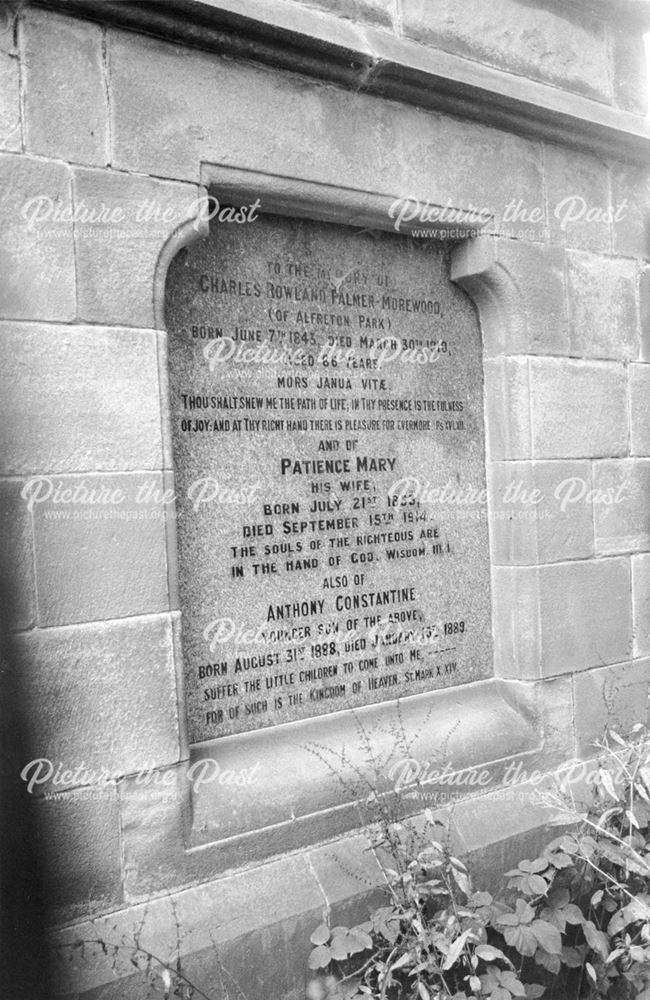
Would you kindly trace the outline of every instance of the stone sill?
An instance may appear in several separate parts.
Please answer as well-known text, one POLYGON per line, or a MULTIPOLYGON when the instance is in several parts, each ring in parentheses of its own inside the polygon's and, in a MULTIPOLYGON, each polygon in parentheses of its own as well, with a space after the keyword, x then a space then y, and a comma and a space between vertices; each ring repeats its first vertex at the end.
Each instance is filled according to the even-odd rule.
MULTIPOLYGON (((451 114, 502 129, 645 166, 650 158, 650 123, 642 117, 521 77, 508 73, 395 36, 386 31, 297 6, 288 10, 266 0, 225 0, 206 2, 199 0, 151 0, 146 5, 129 0, 34 0, 38 5, 57 8, 68 13, 191 46, 301 74, 358 91, 430 110, 451 114)), ((626 3, 624 11, 646 11, 646 6, 626 3)))
MULTIPOLYGON (((375 791, 393 797, 396 771, 407 758, 440 770, 448 761, 453 774, 481 768, 542 750, 542 737, 526 685, 491 678, 382 703, 209 741, 190 747, 190 767, 207 758, 216 760, 222 773, 254 774, 250 784, 191 783, 186 850, 227 842, 232 851, 238 840, 259 859, 281 850, 298 849, 363 826, 362 804, 375 791)), ((406 801, 407 811, 417 812, 421 807, 417 799, 406 801)), ((485 792, 479 787, 465 791, 485 792)))

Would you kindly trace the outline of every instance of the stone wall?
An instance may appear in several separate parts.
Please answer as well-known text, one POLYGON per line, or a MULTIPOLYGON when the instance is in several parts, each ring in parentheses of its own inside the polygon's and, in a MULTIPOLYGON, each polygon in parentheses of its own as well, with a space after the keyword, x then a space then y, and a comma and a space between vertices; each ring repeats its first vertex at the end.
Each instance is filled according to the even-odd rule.
MULTIPOLYGON (((457 248, 451 273, 477 302, 484 339, 489 482, 495 510, 502 482, 514 475, 550 496, 557 481, 578 476, 599 491, 627 486, 627 501, 616 506, 590 501, 552 509, 549 523, 494 519, 491 536, 496 676, 500 694, 530 725, 529 759, 548 767, 587 748, 609 718, 625 724, 645 716, 650 660, 650 249, 647 232, 650 171, 634 161, 561 145, 328 82, 118 27, 114 14, 28 5, 4 10, 0 31, 0 219, 5 235, 0 253, 0 434, 1 548, 11 589, 15 650, 30 725, 28 756, 86 768, 74 789, 60 791, 53 780, 36 788, 55 922, 67 925, 62 940, 95 933, 83 920, 97 916, 103 933, 127 934, 146 915, 151 941, 174 950, 177 915, 184 930, 183 949, 209 979, 211 940, 246 980, 248 997, 279 997, 301 983, 308 930, 328 908, 343 913, 379 879, 363 838, 331 820, 331 845, 316 840, 285 852, 279 839, 264 856, 245 841, 187 849, 190 822, 182 786, 188 756, 178 662, 173 556, 163 517, 95 519, 91 500, 72 518, 57 490, 127 490, 167 483, 172 466, 166 429, 165 334, 160 305, 167 262, 185 239, 200 235, 196 202, 211 182, 213 165, 355 191, 490 208, 492 234, 457 248), (136 775, 150 767, 177 793, 138 799, 136 775), (279 955, 273 969, 247 969, 243 941, 279 955), (108 787, 95 788, 89 770, 112 773, 108 787)), ((609 6, 502 0, 497 5, 463 0, 351 0, 305 5, 251 2, 219 5, 260 19, 270 36, 272 22, 348 44, 350 26, 372 62, 373 46, 412 43, 497 70, 516 95, 522 77, 575 97, 577 117, 597 103, 617 114, 642 113, 646 100, 639 31, 632 3, 609 6)), ((459 845, 497 863, 509 838, 531 836, 545 821, 544 810, 489 803, 459 805, 454 816, 459 845)), ((60 988, 104 991, 114 977, 108 960, 99 954, 60 988)), ((121 983, 115 997, 137 988, 121 983)), ((188 4, 188 21, 202 5, 188 4)))

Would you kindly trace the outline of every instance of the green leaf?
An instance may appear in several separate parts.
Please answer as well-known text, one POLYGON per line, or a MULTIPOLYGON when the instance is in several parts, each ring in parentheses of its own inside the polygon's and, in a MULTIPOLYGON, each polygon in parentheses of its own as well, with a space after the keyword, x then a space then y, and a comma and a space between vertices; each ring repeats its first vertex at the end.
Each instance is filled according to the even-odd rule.
POLYGON ((562 949, 562 944, 561 935, 557 927, 546 921, 540 920, 535 920, 531 925, 531 929, 541 947, 550 954, 560 954, 562 949))
POLYGON ((512 964, 502 951, 488 944, 481 944, 475 948, 475 954, 486 962, 493 962, 497 960, 504 961, 507 965, 511 966, 512 964))
POLYGON ((594 983, 597 983, 597 976, 594 968, 589 962, 585 963, 585 968, 588 975, 594 983))
POLYGON ((472 932, 471 928, 465 931, 454 940, 446 956, 443 966, 444 971, 450 970, 457 961, 463 950, 466 942, 472 932))
POLYGON ((537 950, 538 944, 537 939, 531 929, 525 926, 506 927, 503 933, 507 944, 515 948, 521 955, 532 957, 537 950))
POLYGON ((526 994, 525 989, 523 985, 516 976, 514 972, 507 971, 502 973, 501 974, 501 985, 505 987, 514 996, 524 997, 526 994))
POLYGON ((326 944, 330 937, 330 929, 326 923, 322 923, 315 929, 310 938, 311 943, 315 945, 321 945, 326 944))
POLYGON ((431 1000, 429 992, 424 984, 420 980, 418 983, 418 993, 421 1000, 431 1000))
POLYGON ((604 961, 609 953, 609 940, 607 935, 602 931, 598 929, 592 921, 588 920, 584 922, 583 927, 585 938, 590 947, 599 954, 604 961))
POLYGON ((338 934, 340 935, 333 936, 330 946, 331 957, 338 961, 342 961, 348 958, 351 952, 350 951, 348 935, 338 934))
POLYGON ((314 970, 327 967, 331 960, 332 956, 329 948, 323 945, 320 945, 312 950, 308 963, 310 969, 314 970))

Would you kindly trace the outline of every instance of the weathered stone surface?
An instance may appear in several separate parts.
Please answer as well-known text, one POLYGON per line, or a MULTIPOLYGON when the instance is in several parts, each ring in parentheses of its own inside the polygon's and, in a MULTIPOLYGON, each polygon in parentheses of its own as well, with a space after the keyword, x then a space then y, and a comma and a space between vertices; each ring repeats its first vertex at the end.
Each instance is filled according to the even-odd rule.
POLYGON ((468 291, 479 309, 485 351, 487 355, 570 354, 564 277, 565 265, 564 251, 558 247, 525 244, 519 241, 484 237, 467 241, 456 248, 452 256, 452 278, 468 291))
POLYGON ((26 628, 34 623, 35 615, 34 568, 32 532, 31 523, 26 504, 20 495, 23 482, 14 480, 0 480, 0 550, 3 559, 0 568, 3 584, 6 588, 5 600, 10 622, 15 628, 26 628))
POLYGON ((162 476, 149 474, 48 477, 35 481, 29 496, 33 510, 38 591, 39 625, 50 626, 153 613, 169 609, 167 576, 165 518, 173 515, 173 504, 162 502, 162 476))
POLYGON ((641 272, 639 280, 640 322, 641 326, 641 360, 645 362, 650 362, 650 268, 644 268, 641 272))
POLYGON ((468 299, 449 279, 445 251, 398 235, 372 236, 339 226, 262 216, 245 226, 217 226, 211 239, 193 245, 173 261, 167 281, 171 410, 179 504, 178 538, 187 698, 192 742, 475 680, 489 671, 488 559, 484 485, 480 334, 468 299), (235 638, 242 629, 256 639, 235 638))
POLYGON ((646 49, 641 31, 628 29, 618 30, 613 24, 609 29, 612 48, 612 59, 613 63, 612 80, 614 91, 614 103, 619 107, 641 115, 646 115, 648 110, 648 82, 646 49))
POLYGON ((419 202, 490 210, 499 223, 511 202, 544 207, 541 145, 511 134, 328 86, 319 86, 290 74, 281 75, 194 51, 191 56, 174 46, 121 32, 109 32, 113 121, 113 165, 121 168, 198 181, 200 163, 221 163, 283 176, 302 177, 319 182, 388 194, 393 198, 417 198, 419 202), (316 159, 306 153, 304 139, 307 131, 320 154, 316 159))
POLYGON ((48 920, 60 922, 116 908, 122 901, 119 818, 115 784, 110 783, 97 790, 81 790, 59 794, 37 803, 36 817, 39 827, 39 842, 44 865, 48 904, 53 908, 48 920))
POLYGON ((495 648, 495 666, 501 676, 527 678, 546 677, 629 660, 632 648, 632 631, 629 559, 620 558, 595 561, 584 560, 537 567, 494 567, 493 574, 495 648))
POLYGON ((24 15, 21 38, 25 93, 25 131, 27 151, 72 162, 102 165, 107 164, 107 104, 102 51, 103 32, 101 27, 86 21, 81 21, 49 11, 27 8, 24 15))
POLYGON ((480 0, 439 0, 435 5, 425 0, 403 0, 402 21, 404 33, 415 39, 473 59, 604 101, 610 101, 608 40, 603 24, 596 18, 591 18, 583 12, 573 17, 570 9, 548 4, 523 5, 515 0, 496 0, 488 7, 480 0))
POLYGON ((0 316, 9 318, 71 321, 75 315, 75 274, 71 221, 65 221, 65 213, 71 213, 70 170, 63 164, 6 154, 0 156, 0 227, 4 233, 0 251, 0 316), (64 219, 58 221, 62 212, 64 219))
POLYGON ((634 555, 631 560, 632 566, 632 578, 634 625, 634 656, 645 656, 650 655, 650 554, 634 555))
POLYGON ((198 189, 190 185, 176 184, 114 172, 78 168, 73 171, 75 205, 83 204, 86 216, 79 215, 75 224, 75 246, 78 286, 78 310, 80 319, 107 324, 122 324, 134 327, 154 327, 153 287, 155 270, 161 250, 173 232, 199 212, 198 189), (89 225, 85 218, 96 221, 89 225))
POLYGON ((491 463, 488 467, 488 480, 491 492, 491 544, 493 565, 528 565, 586 558, 594 554, 593 519, 593 505, 589 496, 591 489, 591 468, 588 462, 521 462, 491 463))
POLYGON ((0 149, 7 151, 20 151, 22 142, 20 103, 19 63, 16 58, 0 52, 0 149))
MULTIPOLYGON (((144 769, 171 763, 178 759, 178 729, 175 673, 171 653, 171 636, 168 618, 151 616, 117 622, 37 630, 17 636, 16 645, 30 698, 27 708, 39 721, 33 755, 47 758, 73 772, 81 766, 95 772, 95 783, 104 771, 113 776, 137 773, 144 769), (62 720, 74 720, 74 725, 62 725, 62 720)), ((52 790, 46 783, 40 786, 40 791, 52 790)), ((92 775, 82 782, 93 785, 92 775)))
POLYGON ((498 358, 485 360, 484 367, 486 410, 486 433, 489 457, 492 461, 526 459, 532 457, 530 410, 528 399, 529 387, 528 360, 517 358, 498 358))
POLYGON ((650 459, 631 459, 614 461, 605 460, 594 463, 593 481, 596 494, 594 509, 594 524, 597 554, 632 552, 650 549, 650 459))
POLYGON ((584 561, 539 568, 542 671, 544 676, 583 670, 595 666, 620 662, 629 658, 632 645, 632 632, 630 586, 630 568, 628 559, 609 559, 598 561, 584 561))
POLYGON ((566 246, 595 251, 609 252, 611 245, 611 237, 609 217, 611 213, 609 175, 607 165, 593 156, 546 143, 544 147, 544 167, 547 191, 549 228, 552 240, 566 246))
POLYGON ((649 170, 622 163, 614 163, 611 169, 612 201, 615 212, 615 220, 613 224, 613 252, 626 256, 650 259, 650 189, 648 185, 650 174, 649 170))
POLYGON ((612 728, 621 734, 629 732, 636 723, 646 723, 648 715, 648 687, 650 679, 650 661, 642 660, 637 662, 618 664, 584 672, 574 677, 574 697, 577 752, 584 757, 598 755, 593 744, 604 737, 608 729, 612 728))
POLYGON ((93 327, 0 323, 0 350, 5 361, 0 369, 0 447, 3 474, 42 473, 46 474, 98 470, 160 468, 162 458, 159 397, 155 332, 93 327))
POLYGON ((636 262, 608 259, 585 253, 567 252, 569 324, 572 355, 590 358, 608 358, 618 360, 636 360, 639 356, 639 338, 636 296, 637 269, 636 262))
POLYGON ((650 365, 629 365, 630 414, 631 434, 631 454, 635 456, 650 457, 650 365))
POLYGON ((627 381, 623 365, 612 363, 530 358, 530 399, 534 458, 573 458, 623 455, 628 451, 627 381))
POLYGON ((299 0, 306 6, 321 9, 329 14, 362 22, 366 22, 391 27, 396 14, 396 0, 299 0))

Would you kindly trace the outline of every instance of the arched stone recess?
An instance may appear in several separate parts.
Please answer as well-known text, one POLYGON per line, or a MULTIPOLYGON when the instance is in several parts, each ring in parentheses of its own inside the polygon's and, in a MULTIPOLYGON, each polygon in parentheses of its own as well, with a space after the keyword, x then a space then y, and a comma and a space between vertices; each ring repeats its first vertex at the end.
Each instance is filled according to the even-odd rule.
MULTIPOLYGON (((352 710, 347 710, 191 745, 188 740, 183 689, 182 632, 177 591, 176 546, 172 519, 168 535, 170 577, 182 753, 170 779, 177 794, 149 822, 164 838, 161 873, 152 879, 149 842, 136 827, 142 824, 141 812, 130 828, 127 815, 124 838, 128 896, 143 899, 147 893, 210 878, 216 874, 342 835, 362 825, 361 801, 369 794, 366 779, 386 795, 394 795, 396 773, 406 757, 421 763, 439 761, 441 750, 454 773, 490 770, 492 787, 505 762, 522 761, 528 774, 536 767, 544 771, 567 756, 569 698, 563 681, 551 689, 539 683, 523 683, 515 670, 501 670, 499 656, 487 679, 352 710), (263 784, 237 785, 200 780, 215 760, 220 771, 242 771, 264 761, 263 784), (374 748, 374 774, 369 770, 368 737, 374 748), (395 727, 401 727, 403 738, 395 742, 395 727)), ((530 251, 480 234, 458 245, 453 254, 451 277, 467 290, 478 306, 484 340, 488 457, 498 454, 499 436, 518 435, 523 440, 528 401, 524 385, 501 401, 493 401, 495 377, 508 384, 508 375, 497 376, 496 369, 512 360, 504 355, 525 353, 525 339, 543 335, 518 261, 525 260, 530 251)), ((202 191, 217 197, 222 204, 245 205, 259 198, 264 212, 394 232, 393 196, 205 163, 201 172, 202 191)), ((171 490, 174 486, 167 371, 167 335, 164 328, 163 303, 167 268, 177 251, 207 233, 207 224, 199 219, 177 229, 160 254, 155 281, 156 325, 159 332, 162 419, 166 481, 171 490)), ((419 797, 403 798, 406 814, 417 814, 423 808, 419 797)), ((542 273, 534 274, 536 296, 548 286, 542 273)), ((525 680, 537 681, 540 673, 524 672, 525 680)), ((463 204, 456 208, 456 218, 462 218, 463 204)))

